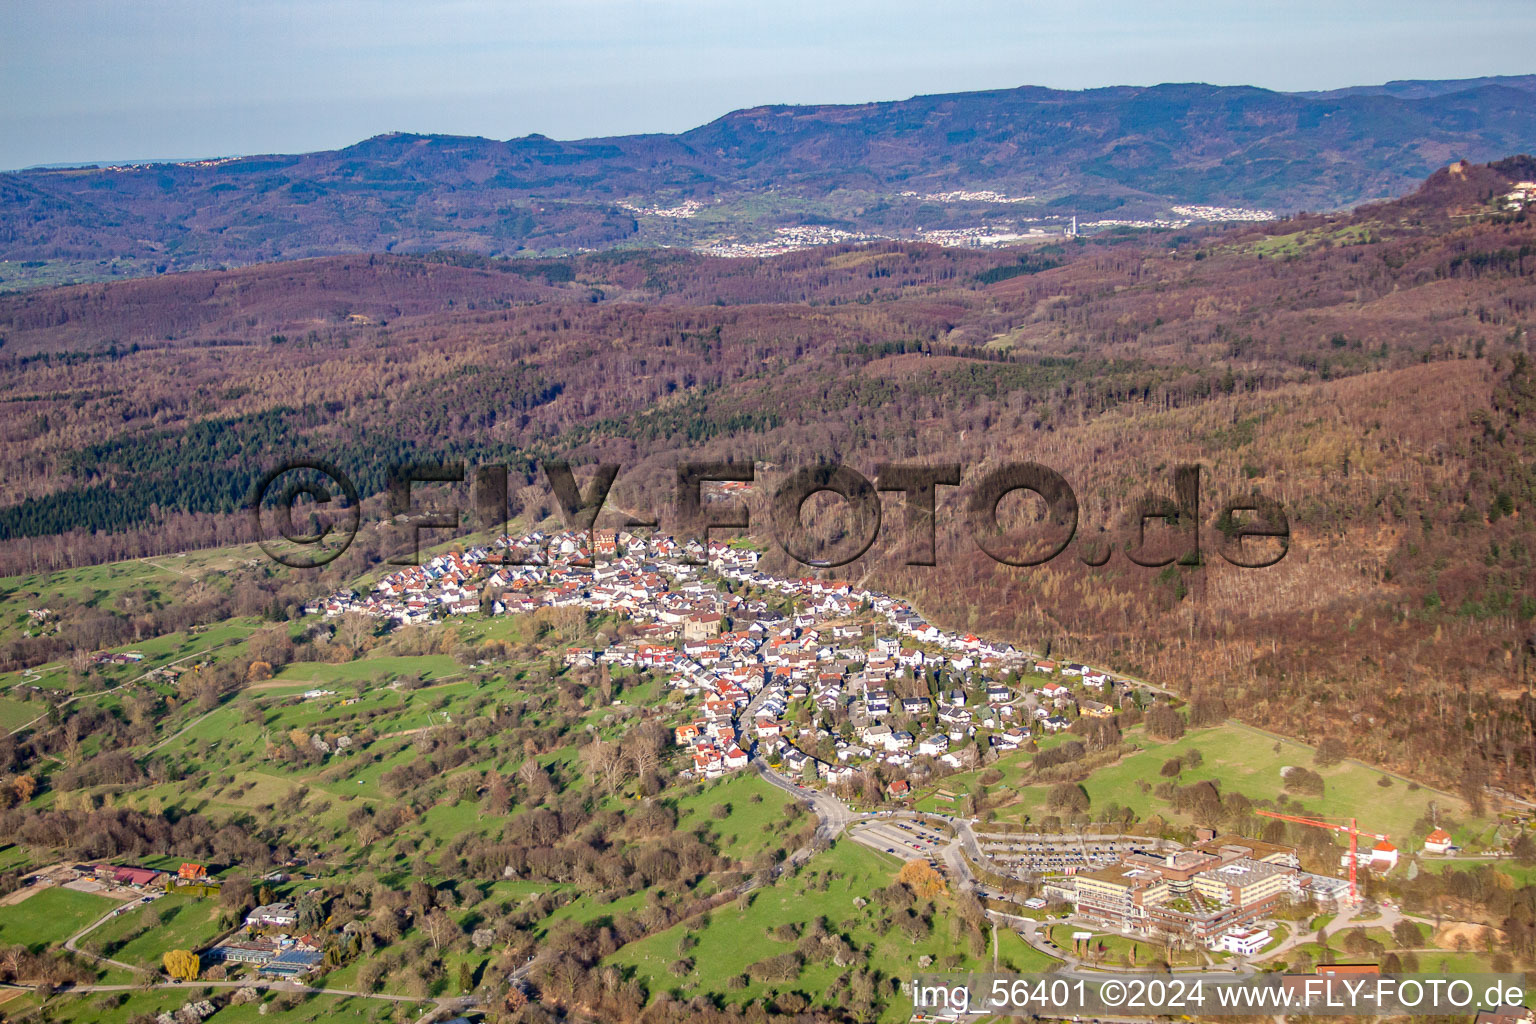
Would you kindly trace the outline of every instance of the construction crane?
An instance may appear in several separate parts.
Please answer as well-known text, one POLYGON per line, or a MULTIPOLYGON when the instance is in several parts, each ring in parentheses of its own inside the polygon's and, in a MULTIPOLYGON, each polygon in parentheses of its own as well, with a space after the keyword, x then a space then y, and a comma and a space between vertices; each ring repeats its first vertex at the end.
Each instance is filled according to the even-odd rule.
POLYGON ((1354 817, 1329 820, 1290 815, 1257 809, 1256 814, 1267 817, 1331 831, 1345 833, 1349 835, 1349 892, 1351 904, 1359 904, 1357 885, 1358 837, 1364 836, 1386 842, 1390 841, 1387 836, 1359 830, 1357 826, 1357 821, 1354 817))

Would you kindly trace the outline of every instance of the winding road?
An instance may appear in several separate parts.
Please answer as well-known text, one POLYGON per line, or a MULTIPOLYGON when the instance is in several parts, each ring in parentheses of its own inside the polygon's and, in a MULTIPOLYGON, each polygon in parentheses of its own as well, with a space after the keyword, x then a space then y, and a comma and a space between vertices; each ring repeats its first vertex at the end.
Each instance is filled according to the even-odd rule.
POLYGON ((879 817, 875 814, 855 812, 831 793, 798 785, 772 769, 760 758, 754 755, 750 759, 750 763, 762 778, 770 784, 809 804, 818 819, 817 838, 829 843, 837 837, 848 825, 860 820, 879 817))
MULTIPOLYGON (((214 651, 246 639, 243 637, 224 641, 209 647, 158 666, 106 690, 77 693, 59 702, 57 707, 61 709, 79 700, 95 697, 100 697, 119 691, 125 687, 152 677, 159 669, 175 666, 192 659, 204 657, 214 651)), ((46 712, 8 732, 12 735, 18 735, 47 718, 50 712, 46 712)))

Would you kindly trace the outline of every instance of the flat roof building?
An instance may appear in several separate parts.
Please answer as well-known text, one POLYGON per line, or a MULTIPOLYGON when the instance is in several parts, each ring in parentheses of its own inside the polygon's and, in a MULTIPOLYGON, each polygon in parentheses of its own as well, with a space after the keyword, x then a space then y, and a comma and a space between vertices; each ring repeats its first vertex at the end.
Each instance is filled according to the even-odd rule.
POLYGON ((1129 853, 1116 865, 1076 874, 1073 900, 1078 914, 1125 933, 1180 936, 1215 948, 1226 933, 1236 930, 1252 931, 1248 926, 1298 891, 1299 873, 1294 849, 1224 835, 1192 849, 1161 855, 1129 853))

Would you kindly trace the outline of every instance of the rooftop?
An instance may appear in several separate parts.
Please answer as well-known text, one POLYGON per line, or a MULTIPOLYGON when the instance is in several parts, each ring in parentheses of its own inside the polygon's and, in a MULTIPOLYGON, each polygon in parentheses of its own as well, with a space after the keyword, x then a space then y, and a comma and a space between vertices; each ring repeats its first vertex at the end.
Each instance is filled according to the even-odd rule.
POLYGON ((1244 886, 1278 875, 1290 874, 1290 870, 1283 866, 1266 862, 1248 859, 1244 859, 1200 872, 1197 877, 1212 879, 1223 883, 1244 886))

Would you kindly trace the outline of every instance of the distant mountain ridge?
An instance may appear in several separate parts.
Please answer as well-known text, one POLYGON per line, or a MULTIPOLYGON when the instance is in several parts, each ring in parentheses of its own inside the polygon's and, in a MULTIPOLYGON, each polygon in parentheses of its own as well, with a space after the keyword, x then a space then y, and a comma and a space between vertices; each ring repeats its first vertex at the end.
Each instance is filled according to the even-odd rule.
MULTIPOLYGON (((913 239, 925 231, 974 229, 1000 233, 1061 226, 1075 213, 1085 220, 1155 220, 1180 203, 1290 211, 1341 207, 1406 192, 1437 168, 1460 158, 1480 162, 1536 148, 1536 75, 1447 82, 1398 82, 1319 93, 1280 93, 1257 88, 1180 84, 1071 91, 1027 87, 851 105, 763 106, 735 111, 685 133, 559 141, 536 135, 508 140, 390 133, 335 151, 110 168, 39 169, 0 175, 0 259, 38 263, 123 260, 123 273, 142 273, 356 252, 461 249, 489 255, 551 254, 625 246, 684 245, 771 238, 776 228, 809 224, 849 233, 913 239)), ((0 265, 0 276, 15 279, 15 263, 0 265)))
POLYGON ((1356 86, 1332 90, 1300 92, 1293 94, 1315 98, 1336 98, 1349 95, 1385 95, 1408 99, 1418 99, 1449 94, 1483 86, 1502 86, 1536 92, 1536 75, 1516 76, 1487 76, 1469 79, 1449 80, 1396 80, 1378 85, 1356 86))

